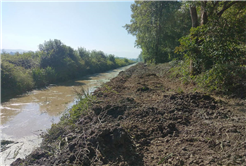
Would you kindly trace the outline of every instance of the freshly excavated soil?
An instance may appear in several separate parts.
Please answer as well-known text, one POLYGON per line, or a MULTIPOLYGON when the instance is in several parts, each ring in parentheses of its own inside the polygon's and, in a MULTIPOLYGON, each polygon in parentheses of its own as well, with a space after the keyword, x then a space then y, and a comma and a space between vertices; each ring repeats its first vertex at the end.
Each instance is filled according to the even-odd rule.
POLYGON ((217 100, 209 95, 196 92, 192 92, 193 85, 181 85, 179 80, 175 79, 170 79, 168 75, 168 65, 147 66, 143 64, 138 64, 121 73, 115 78, 94 92, 94 94, 97 98, 89 109, 91 110, 89 114, 81 117, 74 127, 70 127, 57 129, 54 135, 45 135, 42 146, 36 150, 25 159, 18 159, 11 165, 106 165, 135 166, 174 165, 246 165, 246 129, 245 100, 240 99, 236 102, 225 102, 221 100, 217 100))

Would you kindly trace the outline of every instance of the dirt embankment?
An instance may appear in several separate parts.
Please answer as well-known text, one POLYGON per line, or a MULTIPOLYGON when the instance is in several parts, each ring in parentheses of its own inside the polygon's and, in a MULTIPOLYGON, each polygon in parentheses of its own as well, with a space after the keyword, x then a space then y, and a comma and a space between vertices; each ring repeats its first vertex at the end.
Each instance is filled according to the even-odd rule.
POLYGON ((224 102, 216 99, 208 95, 192 91, 193 85, 181 86, 180 81, 168 78, 168 65, 146 66, 141 63, 121 73, 115 78, 94 92, 96 99, 90 108, 89 114, 80 118, 74 127, 58 128, 54 134, 45 136, 43 144, 24 160, 18 159, 11 165, 120 165, 138 166, 164 165, 246 165, 246 131, 245 100, 237 100, 237 103, 233 102, 224 102))

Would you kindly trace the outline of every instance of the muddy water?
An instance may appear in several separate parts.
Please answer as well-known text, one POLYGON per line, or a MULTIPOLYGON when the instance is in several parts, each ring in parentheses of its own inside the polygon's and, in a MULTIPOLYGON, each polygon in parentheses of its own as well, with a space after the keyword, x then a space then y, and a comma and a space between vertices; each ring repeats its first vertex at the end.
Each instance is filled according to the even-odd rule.
POLYGON ((129 66, 117 69, 104 73, 96 74, 82 78, 83 79, 69 81, 65 83, 55 85, 51 85, 45 89, 41 90, 35 90, 25 95, 12 99, 8 102, 2 103, 1 108, 1 123, 0 127, 1 131, 1 140, 10 140, 15 142, 10 144, 1 149, 0 156, 2 161, 0 161, 0 165, 8 165, 16 159, 19 158, 23 158, 27 155, 30 154, 33 149, 39 146, 42 140, 39 135, 40 134, 50 128, 53 123, 57 123, 65 110, 69 108, 76 103, 76 98, 75 89, 79 90, 82 86, 91 92, 95 90, 99 86, 103 83, 108 81, 112 78, 118 75, 119 72, 125 70, 131 66, 129 66))

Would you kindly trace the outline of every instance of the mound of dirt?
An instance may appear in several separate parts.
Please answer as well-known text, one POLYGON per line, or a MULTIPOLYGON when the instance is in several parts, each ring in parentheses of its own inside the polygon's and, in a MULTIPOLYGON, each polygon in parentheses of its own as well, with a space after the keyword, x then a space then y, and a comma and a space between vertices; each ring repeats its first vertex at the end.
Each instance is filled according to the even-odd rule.
MULTIPOLYGON (((116 77, 94 92, 96 99, 90 108, 89 114, 81 117, 74 126, 64 129, 56 129, 53 135, 45 135, 41 147, 37 149, 24 159, 18 159, 11 165, 104 165, 127 165, 131 166, 174 165, 246 165, 246 117, 244 113, 238 111, 231 105, 227 104, 208 95, 196 92, 191 92, 186 89, 192 89, 192 85, 183 87, 178 80, 172 80, 167 76, 168 66, 147 66, 140 63, 122 72, 116 77)), ((241 105, 244 109, 244 104, 241 100, 241 105)))

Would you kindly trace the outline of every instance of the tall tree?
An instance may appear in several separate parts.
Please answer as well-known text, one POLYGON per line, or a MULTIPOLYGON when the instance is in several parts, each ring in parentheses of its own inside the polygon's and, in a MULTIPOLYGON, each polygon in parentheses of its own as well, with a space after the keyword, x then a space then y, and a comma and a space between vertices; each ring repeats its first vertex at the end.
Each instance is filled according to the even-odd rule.
POLYGON ((135 1, 135 3, 131 5, 132 15, 131 24, 127 24, 124 26, 128 32, 135 36, 136 36, 136 45, 142 49, 142 55, 145 60, 157 63, 161 62, 165 62, 170 60, 175 57, 173 49, 178 45, 178 39, 182 36, 184 32, 188 33, 189 27, 186 23, 182 22, 183 17, 189 15, 185 12, 184 16, 179 14, 183 11, 178 11, 181 5, 181 2, 147 1, 135 1))
MULTIPOLYGON (((198 46, 197 47, 193 49, 190 61, 190 71, 191 75, 193 75, 197 72, 194 72, 194 60, 197 61, 196 67, 195 67, 197 71, 202 66, 198 63, 202 61, 199 57, 201 58, 201 49, 199 52, 199 50, 206 40, 204 39, 212 36, 214 37, 216 36, 216 39, 220 39, 224 38, 221 35, 215 35, 215 31, 211 31, 210 30, 214 28, 218 28, 222 26, 223 22, 231 17, 232 16, 227 16, 223 17, 223 14, 227 11, 231 9, 234 10, 238 10, 237 16, 233 19, 237 20, 237 18, 244 9, 245 11, 245 1, 241 0, 195 0, 189 1, 189 0, 184 2, 187 2, 190 4, 190 14, 192 22, 192 27, 195 28, 199 26, 203 26, 207 27, 206 33, 207 32, 210 31, 206 37, 204 35, 203 31, 205 31, 204 27, 202 28, 203 32, 202 32, 198 30, 197 33, 192 33, 191 38, 195 39, 194 43, 198 46), (201 12, 199 17, 197 10, 201 12), (199 25, 198 18, 200 17, 200 24, 199 25), (205 25, 208 23, 210 25, 205 25)), ((224 35, 230 35, 231 32, 227 31, 227 33, 224 28, 223 30, 225 34, 221 34, 224 35)), ((210 63, 211 65, 211 59, 207 59, 205 63, 210 63)), ((223 48, 223 50, 226 50, 226 48, 223 48)), ((227 52, 223 51, 222 52, 226 53, 227 52)), ((236 33, 239 34, 240 32, 236 33)))

